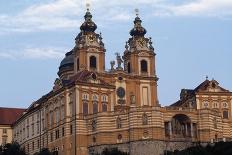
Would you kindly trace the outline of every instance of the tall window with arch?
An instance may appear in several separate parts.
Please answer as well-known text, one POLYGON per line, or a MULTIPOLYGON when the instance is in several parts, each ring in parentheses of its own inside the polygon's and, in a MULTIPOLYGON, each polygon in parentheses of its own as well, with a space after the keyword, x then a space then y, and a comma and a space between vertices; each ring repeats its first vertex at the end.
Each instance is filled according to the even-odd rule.
POLYGON ((65 116, 65 109, 63 104, 61 107, 61 120, 64 120, 65 116))
POLYGON ((53 111, 50 111, 50 118, 49 123, 51 127, 53 123, 53 111))
POLYGON ((148 71, 148 65, 146 60, 141 60, 140 64, 141 72, 142 73, 147 73, 148 71))
POLYGON ((71 117, 73 116, 73 109, 74 111, 73 105, 74 97, 73 93, 70 93, 69 98, 69 104, 68 105, 70 118, 71 117))
POLYGON ((131 65, 129 61, 127 64, 127 72, 130 73, 131 73, 131 65))
POLYGON ((106 112, 107 111, 108 97, 107 95, 102 95, 102 112, 106 112))
POLYGON ((94 94, 92 98, 93 106, 93 112, 95 115, 98 111, 98 95, 94 94))
POLYGON ((97 69, 97 60, 95 56, 90 56, 89 60, 90 58, 90 69, 97 69))
POLYGON ((88 104, 89 100, 89 94, 85 93, 83 93, 82 96, 83 112, 83 114, 86 115, 89 113, 89 108, 88 104))
POLYGON ((116 120, 116 125, 117 129, 123 128, 122 127, 122 121, 120 117, 119 116, 116 120))
POLYGON ((58 107, 56 110, 56 122, 57 124, 60 120, 60 109, 58 107))
POLYGON ((79 69, 79 56, 77 59, 77 72, 79 69))

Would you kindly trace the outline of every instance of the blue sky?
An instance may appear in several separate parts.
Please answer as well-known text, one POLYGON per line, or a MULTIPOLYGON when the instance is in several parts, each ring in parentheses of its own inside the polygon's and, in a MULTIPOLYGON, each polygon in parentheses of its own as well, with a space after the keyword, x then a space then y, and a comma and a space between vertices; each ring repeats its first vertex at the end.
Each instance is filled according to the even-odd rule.
MULTIPOLYGON (((148 30, 147 37, 151 36, 153 40, 156 53, 156 64, 157 74, 159 78, 158 85, 158 90, 159 100, 162 105, 168 105, 179 99, 179 93, 182 88, 194 88, 199 84, 205 80, 205 76, 208 75, 210 79, 214 78, 226 89, 232 90, 232 76, 231 72, 232 64, 231 58, 232 58, 231 44, 232 38, 232 0, 110 0, 91 0, 91 11, 93 15, 93 19, 98 26, 97 32, 102 32, 103 38, 106 48, 106 67, 109 68, 109 61, 115 59, 115 52, 123 53, 125 44, 129 37, 129 32, 133 25, 133 21, 135 16, 134 9, 137 8, 140 10, 140 16, 143 21, 143 26, 148 30)), ((80 0, 10 0, 1 0, 0 5, 0 68, 1 72, 0 81, 0 106, 15 107, 27 107, 34 101, 38 99, 52 89, 54 81, 57 76, 58 66, 65 53, 74 47, 74 38, 79 32, 79 27, 82 22, 86 10, 85 5, 86 1, 80 0)))

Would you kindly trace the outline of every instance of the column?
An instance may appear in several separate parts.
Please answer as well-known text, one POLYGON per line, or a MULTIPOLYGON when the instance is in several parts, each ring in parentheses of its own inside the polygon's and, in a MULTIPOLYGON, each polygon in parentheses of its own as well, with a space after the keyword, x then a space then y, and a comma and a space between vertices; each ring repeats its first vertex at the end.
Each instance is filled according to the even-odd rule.
POLYGON ((191 121, 190 125, 191 133, 191 137, 193 138, 194 137, 193 128, 193 123, 191 121))
POLYGON ((185 127, 185 137, 189 136, 188 135, 188 127, 186 122, 185 127))
POLYGON ((169 132, 170 138, 172 135, 172 126, 170 121, 169 123, 169 132))

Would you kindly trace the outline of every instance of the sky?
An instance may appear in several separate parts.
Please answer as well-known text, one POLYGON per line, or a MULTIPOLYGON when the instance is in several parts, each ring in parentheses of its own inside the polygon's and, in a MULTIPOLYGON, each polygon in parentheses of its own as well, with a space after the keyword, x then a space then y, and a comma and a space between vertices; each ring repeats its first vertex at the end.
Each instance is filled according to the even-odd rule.
POLYGON ((135 17, 134 9, 139 8, 139 15, 142 20, 142 25, 147 31, 146 37, 152 37, 156 54, 156 71, 159 78, 158 85, 158 91, 159 101, 162 106, 170 105, 179 99, 179 95, 182 88, 186 88, 193 89, 206 79, 206 75, 211 79, 213 78, 219 82, 222 87, 232 91, 232 75, 231 71, 232 65, 232 53, 231 49, 232 41, 232 0, 109 0, 88 0, 90 1, 78 0, 0 0, 0 7, 0 107, 18 107, 25 108, 52 89, 57 73, 59 65, 65 53, 69 51, 74 47, 76 35, 80 32, 80 24, 84 21, 83 17, 86 11, 86 3, 90 3, 90 9, 93 16, 93 20, 98 26, 97 33, 101 32, 106 49, 106 68, 110 68, 109 62, 115 59, 115 52, 123 53, 125 44, 129 37, 129 32, 133 27, 133 21, 135 17))

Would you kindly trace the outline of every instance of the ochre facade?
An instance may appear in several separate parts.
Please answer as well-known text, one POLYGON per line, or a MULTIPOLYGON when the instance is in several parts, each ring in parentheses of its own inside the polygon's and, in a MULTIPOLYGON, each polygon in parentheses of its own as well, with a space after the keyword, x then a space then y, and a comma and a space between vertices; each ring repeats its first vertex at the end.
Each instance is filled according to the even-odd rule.
MULTIPOLYGON (((84 23, 80 27, 80 32, 75 40, 75 47, 69 52, 65 56, 60 65, 58 73, 59 77, 55 81, 52 91, 42 97, 28 108, 26 113, 19 118, 13 125, 14 132, 13 137, 15 141, 19 142, 28 154, 33 154, 43 148, 48 148, 52 151, 57 151, 59 155, 86 155, 100 151, 100 146, 124 146, 125 151, 135 154, 131 148, 141 142, 146 142, 147 146, 151 144, 150 149, 157 148, 152 146, 156 141, 161 155, 165 149, 174 149, 177 144, 187 143, 193 145, 197 142, 205 143, 209 143, 217 141, 230 141, 232 138, 232 119, 231 115, 232 97, 232 93, 224 88, 220 87, 217 81, 207 79, 194 89, 181 89, 180 100, 170 106, 162 107, 159 103, 157 95, 157 84, 158 78, 156 74, 155 51, 151 39, 145 37, 146 29, 141 26, 142 20, 137 16, 134 21, 134 27, 130 32, 131 38, 126 42, 125 49, 122 58, 117 52, 116 61, 110 61, 111 70, 105 70, 105 56, 106 52, 101 34, 95 33, 97 26, 92 20, 92 14, 87 10, 84 23)), ((146 145, 139 145, 134 150, 145 147, 143 152, 137 152, 138 155, 146 154, 146 145)), ((155 155, 157 150, 153 150, 155 155)))

